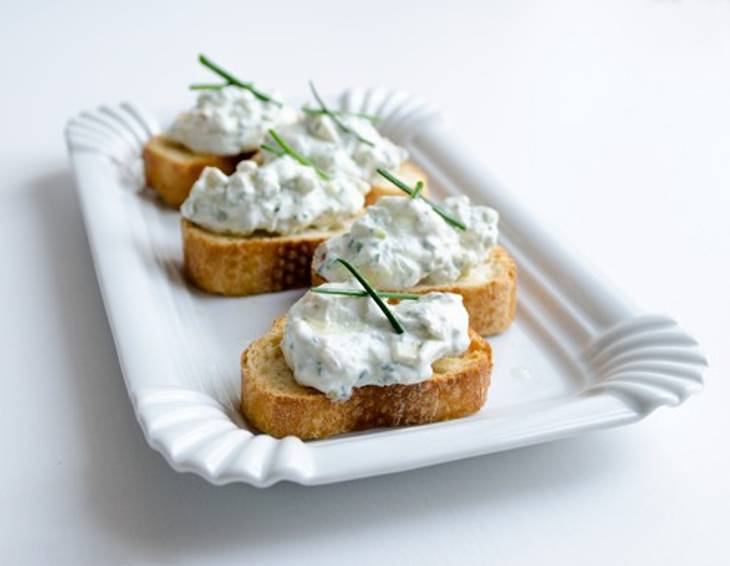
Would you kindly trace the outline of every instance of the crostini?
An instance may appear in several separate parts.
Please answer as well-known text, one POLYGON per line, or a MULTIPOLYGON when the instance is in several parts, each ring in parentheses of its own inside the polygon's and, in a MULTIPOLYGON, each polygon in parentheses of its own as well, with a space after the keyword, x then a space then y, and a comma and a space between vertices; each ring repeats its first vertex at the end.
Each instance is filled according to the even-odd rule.
MULTIPOLYGON (((428 193, 425 173, 414 163, 408 160, 408 151, 381 134, 375 126, 379 118, 366 114, 331 109, 327 106, 312 83, 309 84, 317 107, 306 106, 302 108, 303 117, 296 122, 277 129, 293 148, 302 154, 310 157, 314 163, 325 170, 336 169, 346 175, 363 179, 372 186, 366 197, 366 207, 385 195, 402 196, 401 192, 386 181, 376 171, 380 168, 396 174, 408 183, 415 183, 420 179, 424 185, 424 194, 428 193)), ((271 158, 263 155, 264 159, 271 158)))
POLYGON ((151 138, 145 145, 143 150, 146 184, 157 191, 164 202, 172 207, 179 207, 184 201, 205 167, 216 167, 226 174, 233 173, 237 163, 252 156, 257 150, 268 128, 294 123, 300 114, 290 106, 283 103, 278 93, 266 93, 256 88, 250 83, 243 82, 202 55, 198 58, 200 63, 220 77, 224 82, 217 84, 191 85, 193 89, 200 91, 194 108, 180 114, 165 133, 151 138))
POLYGON ((423 198, 417 187, 409 187, 402 180, 382 171, 385 177, 401 188, 410 198, 383 197, 352 224, 349 231, 320 244, 314 254, 312 280, 315 285, 327 281, 348 281, 352 276, 337 260, 343 258, 349 261, 380 289, 407 291, 413 293, 448 292, 461 294, 470 317, 470 325, 478 334, 489 335, 504 331, 514 319, 516 307, 517 268, 515 263, 503 247, 497 246, 499 213, 488 207, 471 205, 465 196, 451 197, 438 204, 423 198))
POLYGON ((240 161, 235 172, 229 177, 216 168, 206 168, 181 208, 184 264, 189 280, 202 290, 229 296, 242 296, 308 286, 310 282, 310 267, 314 248, 323 241, 342 232, 362 210, 369 185, 363 181, 333 172, 329 173, 312 164, 308 158, 296 152, 272 130, 277 142, 276 147, 265 146, 276 155, 262 164, 252 161, 240 161))
POLYGON ((288 315, 277 320, 264 336, 251 344, 241 355, 242 392, 241 409, 249 423, 261 431, 276 437, 295 436, 305 439, 319 439, 342 433, 378 427, 424 424, 466 416, 477 412, 485 403, 492 365, 491 349, 487 342, 468 327, 468 316, 459 295, 446 293, 403 296, 371 291, 377 295, 385 309, 378 305, 371 294, 349 284, 335 283, 313 288, 293 306, 288 315), (388 297, 400 298, 399 304, 387 304, 388 297))

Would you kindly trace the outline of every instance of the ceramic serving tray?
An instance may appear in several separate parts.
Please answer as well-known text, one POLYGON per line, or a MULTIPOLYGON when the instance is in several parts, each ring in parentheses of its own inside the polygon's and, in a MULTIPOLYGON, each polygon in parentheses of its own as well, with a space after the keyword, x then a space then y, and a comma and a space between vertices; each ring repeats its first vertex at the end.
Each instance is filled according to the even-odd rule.
POLYGON ((192 288, 182 276, 179 213, 161 206, 151 191, 143 187, 141 147, 159 128, 157 120, 131 104, 104 106, 70 119, 65 133, 99 282, 131 402, 147 441, 177 470, 196 473, 215 484, 242 482, 264 487, 283 480, 312 485, 396 472, 547 441, 591 430, 636 422, 663 405, 676 405, 701 388, 706 361, 693 338, 680 329, 671 318, 638 310, 564 248, 491 179, 490 175, 449 130, 437 111, 421 99, 382 89, 354 89, 339 97, 342 108, 378 114, 381 131, 408 149, 412 157, 426 172, 437 196, 465 192, 474 202, 494 207, 501 213, 500 240, 518 262, 518 314, 507 333, 489 340, 494 350, 494 368, 486 406, 475 416, 437 424, 370 431, 306 443, 295 437, 277 439, 249 428, 239 412, 239 354, 302 294, 302 290, 235 299, 206 295, 192 288))

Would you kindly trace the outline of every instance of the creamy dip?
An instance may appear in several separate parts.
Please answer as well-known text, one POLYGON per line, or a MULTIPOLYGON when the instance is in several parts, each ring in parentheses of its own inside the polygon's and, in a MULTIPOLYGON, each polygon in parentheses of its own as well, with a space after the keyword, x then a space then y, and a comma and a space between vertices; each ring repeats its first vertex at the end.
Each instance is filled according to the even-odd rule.
MULTIPOLYGON (((260 100, 246 89, 231 85, 218 90, 203 91, 199 94, 196 104, 191 110, 181 113, 175 120, 167 133, 167 137, 199 153, 208 153, 218 155, 235 155, 256 150, 263 139, 268 129, 295 122, 298 118, 298 112, 286 104, 279 106, 275 102, 260 100)), ((274 93, 273 100, 279 100, 279 95, 274 93)))
MULTIPOLYGON (((317 293, 310 291, 293 306, 288 315, 281 347, 286 361, 298 383, 315 388, 334 400, 343 400, 350 397, 354 388, 369 385, 384 386, 396 384, 415 384, 429 379, 433 375, 432 363, 440 358, 461 355, 469 347, 468 317, 460 295, 448 293, 427 293, 418 300, 405 300, 389 307, 404 328, 404 334, 397 334, 382 312, 370 297, 355 297, 317 293)), ((331 283, 321 287, 332 289, 353 289, 357 286, 347 283, 331 283)))
POLYGON ((329 116, 321 114, 307 115, 300 121, 277 130, 294 149, 313 160, 317 165, 326 170, 333 169, 365 180, 372 183, 382 179, 375 169, 382 168, 395 173, 408 157, 407 151, 381 135, 368 119, 348 114, 338 115, 338 119, 348 128, 354 131, 357 135, 343 131, 329 116))
POLYGON ((181 207, 183 217, 211 231, 241 235, 249 235, 258 230, 274 234, 293 234, 312 228, 327 230, 341 227, 362 209, 369 186, 360 180, 338 175, 327 180, 321 178, 313 167, 303 165, 285 154, 260 166, 255 161, 242 161, 230 178, 216 168, 206 168, 181 207))
POLYGON ((471 206, 466 196, 449 197, 438 205, 451 216, 466 225, 467 230, 460 230, 449 224, 422 199, 386 196, 380 198, 377 203, 367 208, 364 214, 354 222, 349 231, 322 243, 315 252, 314 265, 316 272, 328 281, 347 281, 351 279, 349 272, 335 260, 339 257, 350 262, 378 289, 407 289, 418 285, 450 283, 466 277, 485 263, 498 237, 498 213, 487 206, 471 206))

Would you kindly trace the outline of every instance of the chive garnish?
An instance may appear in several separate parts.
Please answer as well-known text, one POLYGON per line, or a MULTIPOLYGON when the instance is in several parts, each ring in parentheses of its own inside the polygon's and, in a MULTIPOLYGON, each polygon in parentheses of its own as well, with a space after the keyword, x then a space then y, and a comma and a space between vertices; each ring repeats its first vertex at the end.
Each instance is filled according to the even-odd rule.
POLYGON ((322 113, 329 116, 333 121, 342 131, 355 137, 361 142, 372 147, 374 143, 363 137, 354 130, 343 123, 333 111, 328 108, 320 96, 311 80, 310 79, 309 84, 312 93, 316 101, 319 105, 322 113))
POLYGON ((400 323, 392 312, 365 278, 361 275, 357 269, 348 262, 341 258, 337 258, 337 262, 341 263, 355 278, 363 287, 380 309, 393 327, 397 334, 402 334, 405 332, 400 323))
POLYGON ((274 154, 280 157, 287 154, 284 151, 265 143, 260 144, 260 148, 264 150, 274 154))
MULTIPOLYGON (((199 54, 198 60, 203 65, 221 77, 228 83, 223 86, 233 85, 247 90, 260 100, 272 103, 278 106, 282 106, 281 102, 273 99, 271 96, 255 88, 253 84, 254 83, 242 81, 209 59, 204 54, 199 54)), ((200 85, 193 85, 192 88, 200 85)))
MULTIPOLYGON (((320 294, 339 295, 355 297, 363 297, 370 296, 368 292, 363 290, 349 289, 334 289, 318 287, 310 288, 310 291, 320 294)), ((421 295, 410 293, 401 293, 395 292, 375 291, 382 298, 404 300, 419 300, 421 295)))
POLYGON ((330 176, 324 171, 315 165, 312 160, 300 154, 285 142, 277 132, 273 129, 268 129, 269 134, 279 147, 281 151, 277 151, 274 147, 267 144, 262 144, 260 147, 265 150, 275 153, 280 156, 286 154, 293 158, 302 165, 313 167, 322 180, 330 180, 330 176))
POLYGON ((410 196, 411 199, 417 199, 420 194, 421 193, 424 186, 423 182, 419 180, 416 184, 415 188, 413 191, 410 196))
POLYGON ((341 110, 324 110, 321 108, 316 109, 305 106, 300 109, 306 114, 314 116, 319 115, 325 115, 334 114, 339 117, 342 116, 351 116, 364 119, 374 123, 379 121, 381 118, 375 115, 366 113, 341 110))
POLYGON ((198 83, 196 84, 191 84, 189 87, 190 90, 220 90, 224 88, 230 84, 228 83, 222 83, 218 84, 208 83, 198 83))
POLYGON ((410 187, 387 171, 381 168, 377 168, 377 172, 388 180, 413 198, 419 197, 432 207, 432 209, 444 219, 447 223, 456 228, 462 230, 467 230, 467 226, 460 221, 450 215, 434 202, 420 194, 423 187, 423 183, 419 181, 420 187, 417 184, 415 189, 410 187))

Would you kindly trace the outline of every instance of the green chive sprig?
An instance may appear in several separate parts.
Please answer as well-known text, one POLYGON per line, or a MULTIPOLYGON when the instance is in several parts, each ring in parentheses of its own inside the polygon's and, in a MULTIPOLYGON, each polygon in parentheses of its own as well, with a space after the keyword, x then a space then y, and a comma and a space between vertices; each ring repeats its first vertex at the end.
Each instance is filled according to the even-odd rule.
POLYGON ((316 166, 312 160, 300 154, 284 141, 282 137, 273 129, 268 129, 269 134, 279 147, 277 148, 265 143, 260 146, 263 150, 271 152, 279 156, 288 155, 304 166, 311 166, 323 180, 330 180, 331 178, 325 171, 316 166))
POLYGON ((274 154, 280 157, 286 155, 286 154, 287 153, 280 149, 265 143, 260 144, 260 148, 264 150, 274 154))
POLYGON ((317 91, 312 81, 309 81, 310 89, 317 103, 319 104, 321 113, 329 116, 333 121, 342 131, 355 137, 362 143, 370 146, 374 146, 373 142, 363 137, 354 130, 342 122, 337 115, 338 114, 328 108, 317 91))
POLYGON ((225 80, 227 82, 221 85, 217 84, 193 84, 190 88, 194 90, 218 90, 230 85, 237 86, 247 90, 260 100, 274 104, 281 107, 284 104, 274 99, 269 95, 255 88, 253 83, 242 81, 229 72, 218 65, 202 54, 199 54, 198 60, 204 66, 225 80))
POLYGON ((355 278, 363 287, 386 317, 397 334, 403 334, 405 331, 398 320, 387 305, 364 277, 360 274, 358 270, 347 261, 339 257, 336 261, 343 265, 355 278))
POLYGON ((463 223, 449 214, 434 202, 424 196, 419 195, 423 188, 423 183, 419 181, 414 189, 410 187, 387 171, 381 168, 377 168, 377 172, 400 189, 413 198, 419 197, 427 203, 438 214, 449 224, 455 228, 462 230, 467 230, 467 226, 463 223))
POLYGON ((221 90, 226 87, 231 85, 228 83, 196 83, 189 86, 190 90, 221 90))
POLYGON ((381 118, 372 114, 358 112, 354 112, 342 110, 324 110, 321 108, 316 109, 305 106, 300 109, 306 114, 312 116, 333 114, 339 117, 351 116, 361 118, 369 121, 372 123, 378 122, 381 118))
MULTIPOLYGON (((338 295, 356 297, 366 297, 370 295, 366 290, 349 289, 333 289, 324 287, 314 287, 309 290, 319 294, 338 295)), ((420 300, 420 295, 412 293, 403 293, 395 292, 375 291, 382 298, 404 300, 420 300)))

